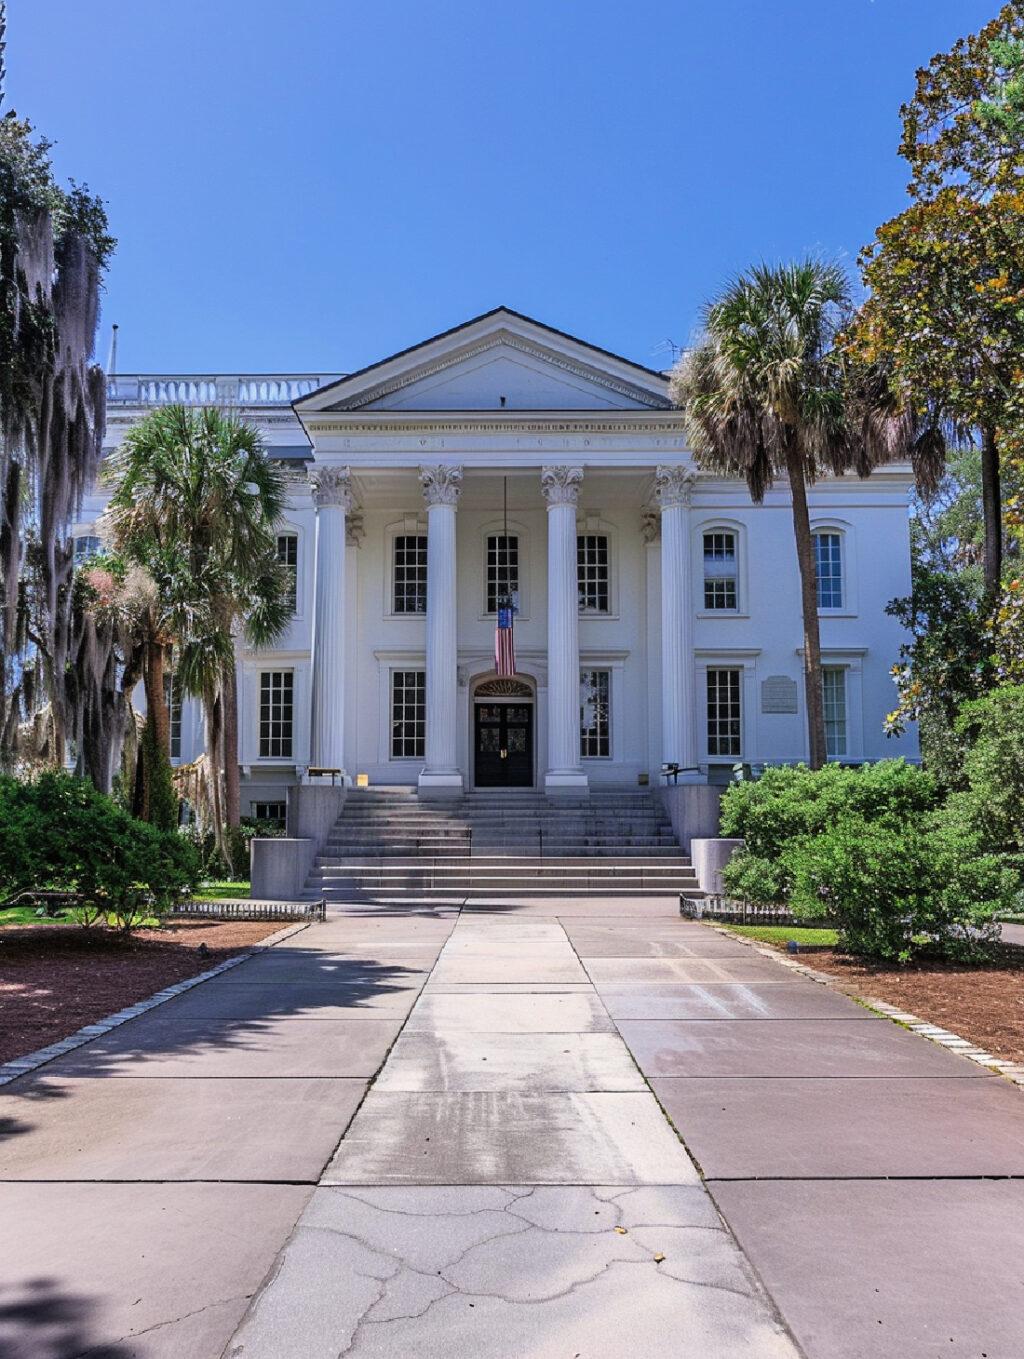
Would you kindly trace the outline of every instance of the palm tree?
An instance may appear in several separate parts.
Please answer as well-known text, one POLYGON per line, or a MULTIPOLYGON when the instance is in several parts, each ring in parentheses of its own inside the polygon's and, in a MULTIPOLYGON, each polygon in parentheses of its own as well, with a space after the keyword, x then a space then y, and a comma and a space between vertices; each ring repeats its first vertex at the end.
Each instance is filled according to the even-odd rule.
MULTIPOLYGON (((266 456, 259 433, 242 420, 214 408, 189 408, 178 405, 157 409, 133 428, 110 460, 106 474, 115 489, 107 512, 115 550, 150 570, 163 598, 177 650, 176 672, 184 692, 200 698, 204 706, 218 842, 223 846, 223 827, 238 825, 240 806, 235 638, 241 633, 252 646, 269 645, 281 634, 291 615, 288 573, 277 563, 274 525, 286 505, 285 474, 266 456)), ((163 691, 148 698, 166 715, 163 691)))
POLYGON ((672 399, 683 409, 690 442, 699 465, 745 479, 756 504, 781 474, 789 483, 800 581, 804 639, 803 648, 810 764, 818 769, 826 760, 815 556, 807 505, 807 486, 823 474, 865 476, 880 463, 912 455, 914 428, 910 412, 893 397, 883 372, 856 367, 835 341, 850 311, 850 286, 844 269, 836 264, 811 259, 775 267, 760 264, 739 277, 704 312, 704 332, 693 349, 685 352, 671 378, 672 399))

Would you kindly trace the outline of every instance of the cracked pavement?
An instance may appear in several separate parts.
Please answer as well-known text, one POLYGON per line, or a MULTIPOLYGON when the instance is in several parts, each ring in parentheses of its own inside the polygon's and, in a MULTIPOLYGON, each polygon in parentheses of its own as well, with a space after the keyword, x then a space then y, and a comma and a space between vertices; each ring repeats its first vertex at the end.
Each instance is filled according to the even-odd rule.
POLYGON ((687 1359, 1019 1359, 1020 1260, 1024 1254, 1024 1105, 1011 1085, 732 939, 678 917, 675 900, 563 900, 351 909, 7 1086, 0 1099, 0 1351, 8 1359, 314 1359, 344 1355, 460 1359, 607 1359, 632 1354, 687 1359))
POLYGON ((558 918, 462 913, 414 1008, 271 1273, 225 1353, 235 1359, 395 1356, 564 1359, 610 1359, 628 1350, 698 1359, 753 1355, 768 1359, 796 1359, 797 1353, 627 1049, 558 918))

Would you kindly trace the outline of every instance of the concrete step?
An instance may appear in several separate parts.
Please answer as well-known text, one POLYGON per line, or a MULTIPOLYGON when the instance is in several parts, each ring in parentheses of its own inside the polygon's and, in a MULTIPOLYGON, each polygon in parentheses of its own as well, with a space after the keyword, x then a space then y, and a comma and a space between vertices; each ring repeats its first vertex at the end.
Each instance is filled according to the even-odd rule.
MULTIPOLYGON (((538 887, 517 882, 503 886, 476 886, 464 889, 449 886, 424 886, 416 891, 416 899, 425 901, 464 900, 470 901, 503 898, 549 899, 567 896, 605 898, 676 898, 681 895, 690 899, 700 899, 704 894, 696 889, 636 883, 607 884, 591 887, 582 885, 569 889, 559 886, 538 887)), ((362 901, 369 902, 404 901, 408 893, 370 887, 362 890, 358 889, 310 894, 311 899, 324 899, 328 905, 362 901)))

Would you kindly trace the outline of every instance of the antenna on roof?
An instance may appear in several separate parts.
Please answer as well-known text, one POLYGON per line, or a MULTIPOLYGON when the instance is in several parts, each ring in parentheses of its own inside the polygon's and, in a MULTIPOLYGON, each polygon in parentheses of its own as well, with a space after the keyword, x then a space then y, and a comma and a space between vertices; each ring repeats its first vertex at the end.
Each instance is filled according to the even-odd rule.
POLYGON ((117 359, 118 325, 114 323, 111 329, 111 337, 107 368, 107 377, 112 378, 116 376, 117 359))

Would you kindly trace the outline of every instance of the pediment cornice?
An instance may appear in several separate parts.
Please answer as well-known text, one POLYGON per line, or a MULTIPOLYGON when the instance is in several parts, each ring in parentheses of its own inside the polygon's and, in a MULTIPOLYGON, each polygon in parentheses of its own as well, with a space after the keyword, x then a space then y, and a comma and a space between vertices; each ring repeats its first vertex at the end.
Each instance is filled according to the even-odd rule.
POLYGON ((575 360, 568 356, 507 329, 503 328, 468 346, 461 346, 353 393, 351 397, 342 399, 329 408, 335 411, 365 408, 412 385, 431 378, 452 368, 474 360, 492 350, 503 348, 516 350, 570 375, 651 409, 664 409, 670 404, 667 398, 646 387, 620 379, 600 367, 575 360))

